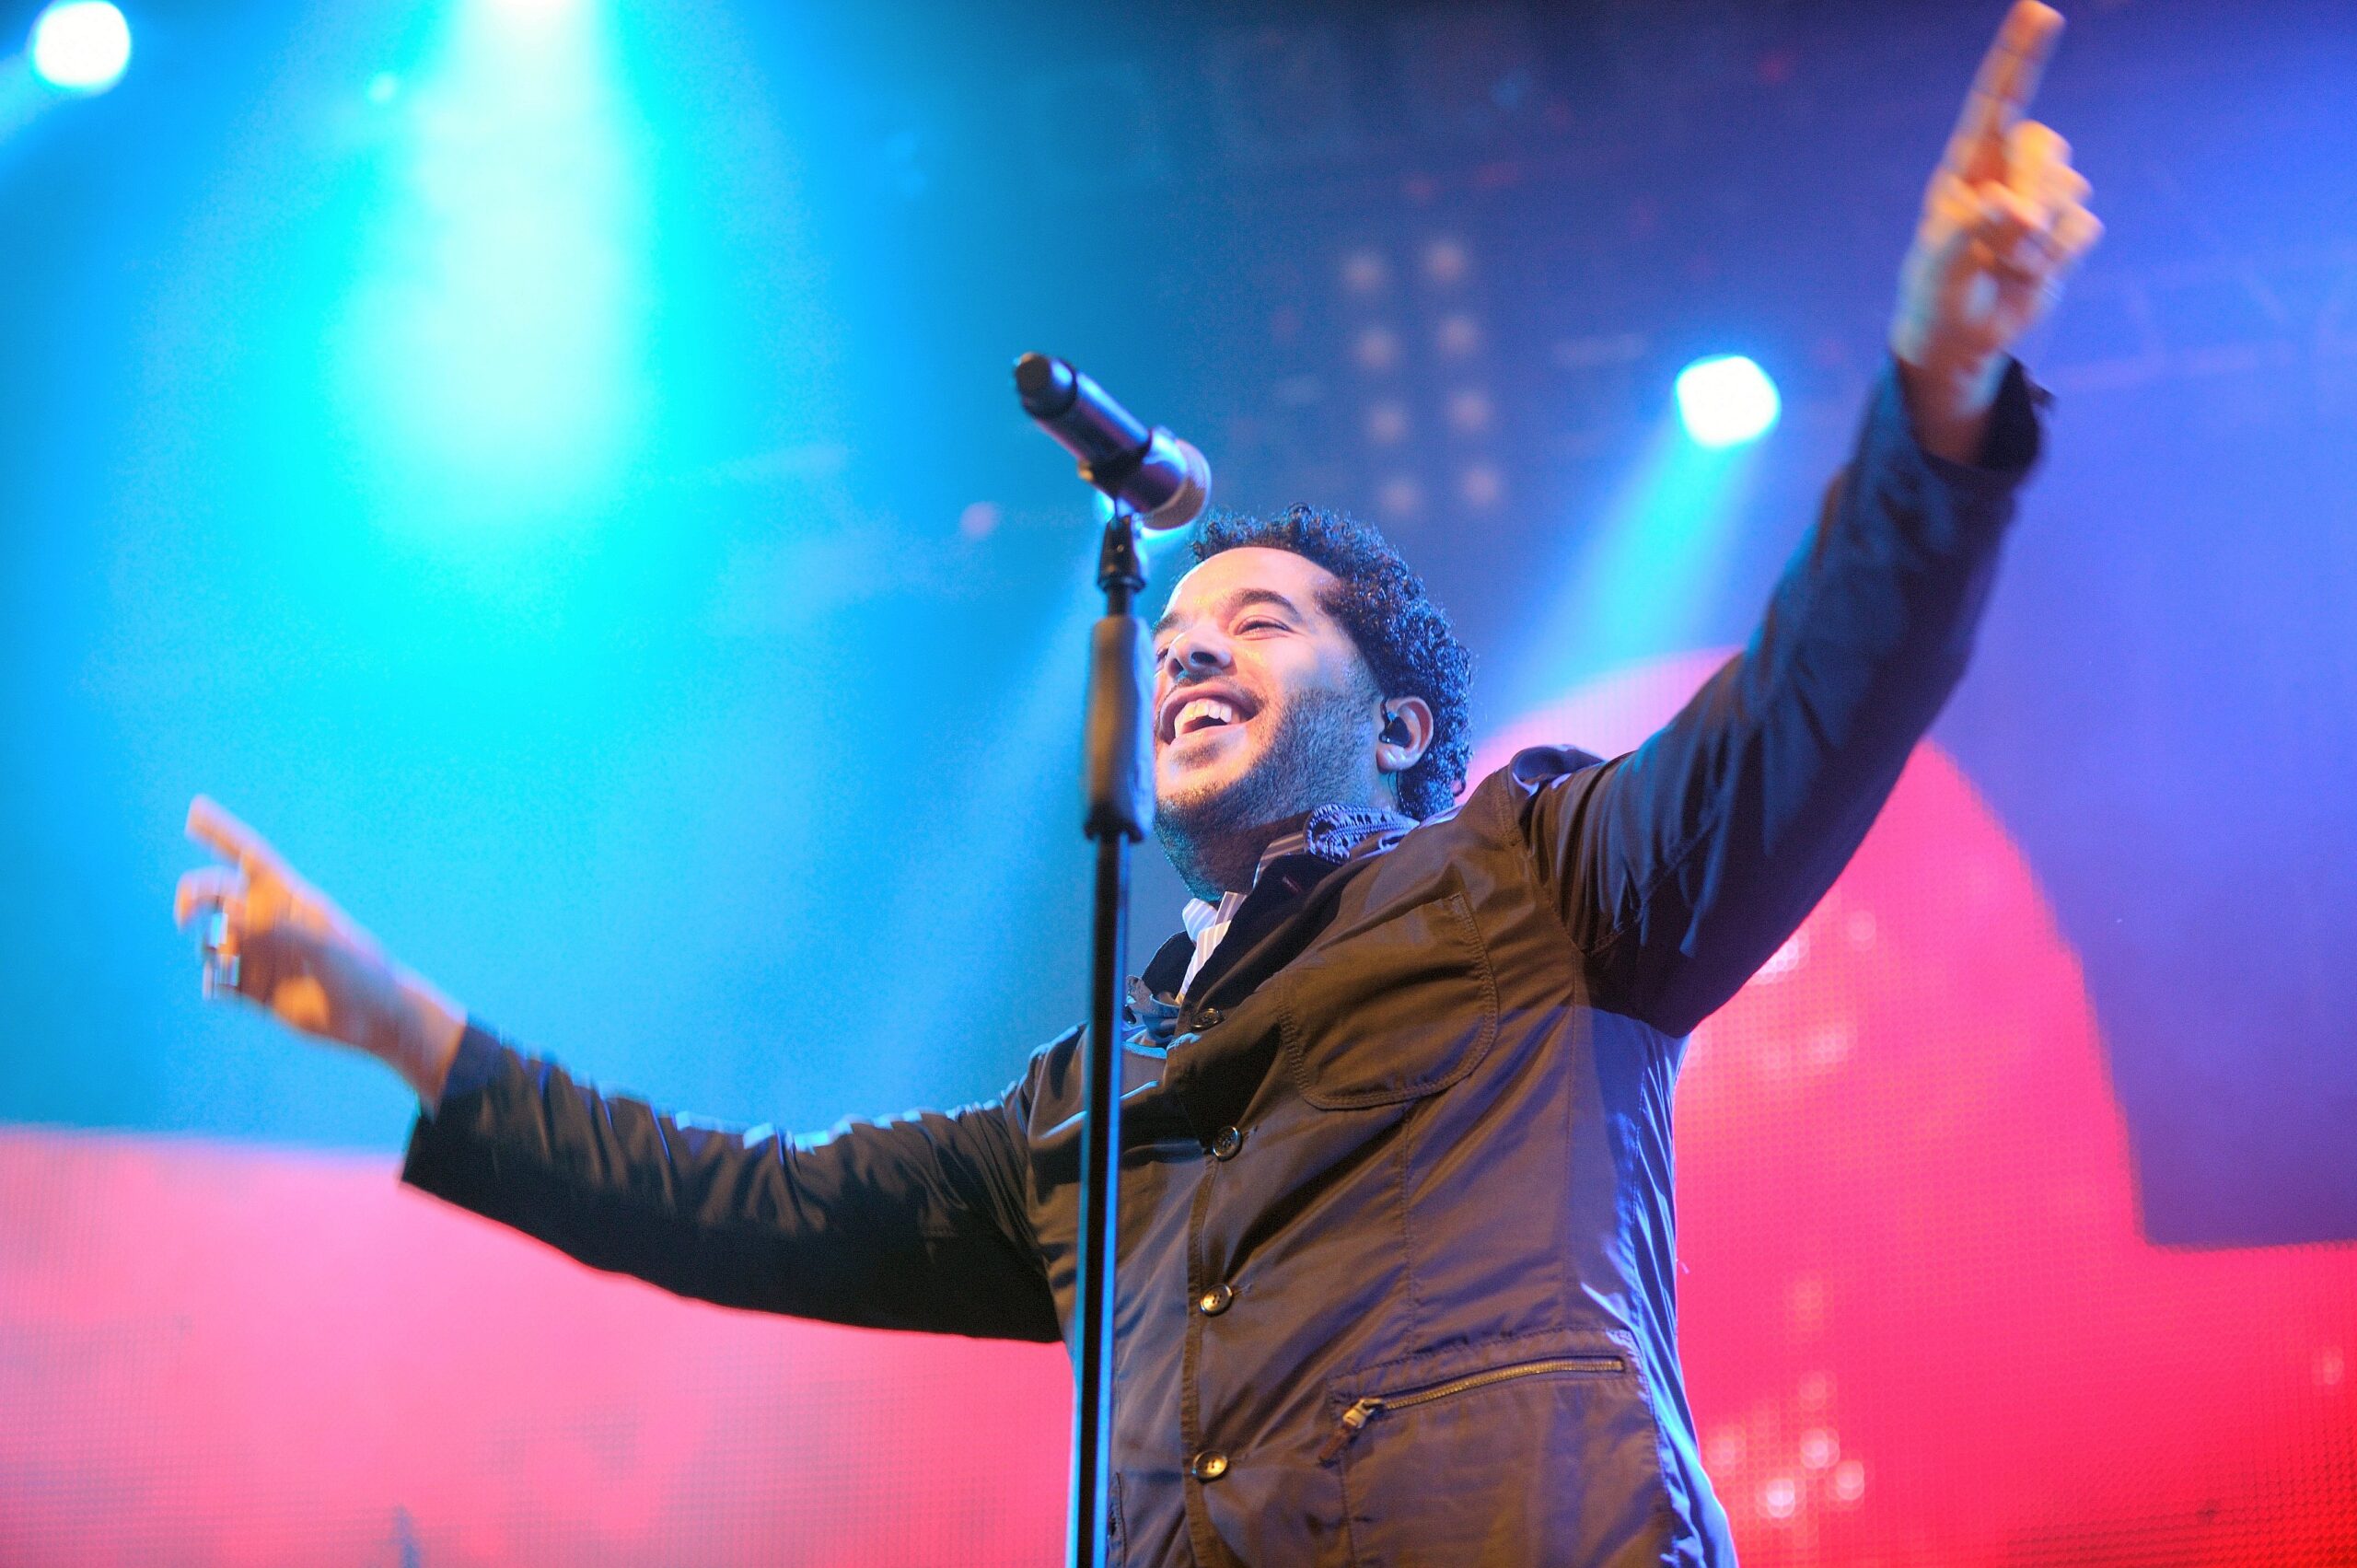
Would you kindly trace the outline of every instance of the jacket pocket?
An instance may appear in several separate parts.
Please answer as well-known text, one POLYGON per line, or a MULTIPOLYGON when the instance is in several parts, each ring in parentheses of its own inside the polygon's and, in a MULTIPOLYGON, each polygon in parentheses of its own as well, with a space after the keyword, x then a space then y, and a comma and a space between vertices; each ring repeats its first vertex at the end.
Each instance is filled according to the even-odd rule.
POLYGON ((1407 1101, 1446 1088, 1470 1073, 1489 1051, 1497 1031, 1497 986, 1467 897, 1457 890, 1331 934, 1287 967, 1281 985, 1281 1027, 1288 1075, 1307 1102, 1322 1109, 1355 1109, 1407 1101))
POLYGON ((1334 1431, 1318 1454, 1320 1463, 1332 1463, 1372 1420, 1388 1411, 1407 1411, 1430 1402, 1528 1377, 1620 1376, 1627 1371, 1626 1360, 1617 1355, 1584 1355, 1544 1358, 1472 1374, 1428 1386, 1389 1394, 1360 1397, 1344 1410, 1334 1431))
POLYGON ((1566 1353, 1524 1360, 1438 1381, 1411 1384, 1354 1398, 1341 1410, 1318 1458, 1340 1472, 1352 1564, 1375 1565, 1500 1562, 1576 1565, 1658 1561, 1671 1519, 1652 1412, 1629 1358, 1618 1353, 1566 1353))

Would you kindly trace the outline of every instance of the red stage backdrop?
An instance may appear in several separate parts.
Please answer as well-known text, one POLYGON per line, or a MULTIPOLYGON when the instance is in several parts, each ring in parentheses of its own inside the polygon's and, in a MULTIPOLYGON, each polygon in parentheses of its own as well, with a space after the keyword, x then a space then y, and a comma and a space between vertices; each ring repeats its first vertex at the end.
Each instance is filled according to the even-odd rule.
MULTIPOLYGON (((2185 1253, 2146 1245, 2132 1205, 2126 1143, 2079 968, 2014 843, 1947 758, 1925 745, 1852 867, 1794 939, 1694 1040, 1678 1100, 1683 1336, 1705 1451, 1749 1565, 2357 1564, 2357 1247, 2185 1253)), ((395 1186, 390 1162, 19 1128, 0 1135, 0 1553, 6 1563, 1059 1563, 1070 1386, 1060 1351, 840 1330, 710 1308, 604 1276, 395 1186)), ((1716 663, 1698 655, 1622 675, 1512 729, 1482 761, 1542 736, 1609 750, 1633 743, 1716 663)))

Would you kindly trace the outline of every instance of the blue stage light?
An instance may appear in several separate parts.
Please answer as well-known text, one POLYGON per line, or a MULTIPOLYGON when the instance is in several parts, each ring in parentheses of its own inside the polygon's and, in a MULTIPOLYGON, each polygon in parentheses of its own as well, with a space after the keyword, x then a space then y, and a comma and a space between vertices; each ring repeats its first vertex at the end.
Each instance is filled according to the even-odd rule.
POLYGON ((1706 447, 1729 447, 1755 439, 1773 426, 1781 412, 1781 400, 1774 383, 1754 361, 1742 355, 1718 355, 1697 360, 1682 370, 1676 380, 1676 396, 1681 421, 1690 438, 1706 447))
POLYGON ((41 11, 32 29, 29 51, 33 71, 51 87, 74 93, 97 94, 110 88, 122 75, 131 55, 131 34, 126 19, 116 6, 102 0, 61 0, 41 11))

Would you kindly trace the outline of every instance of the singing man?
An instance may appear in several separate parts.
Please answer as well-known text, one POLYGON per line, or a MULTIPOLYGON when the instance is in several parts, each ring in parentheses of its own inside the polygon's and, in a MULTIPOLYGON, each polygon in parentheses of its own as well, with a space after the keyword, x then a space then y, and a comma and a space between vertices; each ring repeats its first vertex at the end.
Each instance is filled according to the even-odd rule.
MULTIPOLYGON (((1701 1464, 1677 1355, 1670 1098, 1686 1037, 1775 951, 1837 877, 1962 670, 2039 428, 2029 386, 2009 353, 2099 232, 2062 138, 2022 115, 2061 18, 2027 0, 2009 14, 1929 189, 1856 447, 1748 644, 1643 746, 1614 760, 1541 747, 1466 788, 1469 659, 1417 578, 1375 532, 1316 509, 1209 522, 1155 633, 1156 832, 1197 899, 1132 987, 1120 1227, 1113 1559, 1134 1564, 1731 1564, 1729 1529, 1701 1464)), ((231 862, 182 878, 177 914, 215 923, 239 996, 396 1067, 422 1100, 403 1179, 571 1253, 695 1298, 855 1325, 1054 1342, 1069 1326, 1074 1293, 1080 1031, 1044 1046, 1000 1100, 795 1138, 693 1127, 519 1052, 381 948, 252 832, 200 797, 189 830, 231 862)))

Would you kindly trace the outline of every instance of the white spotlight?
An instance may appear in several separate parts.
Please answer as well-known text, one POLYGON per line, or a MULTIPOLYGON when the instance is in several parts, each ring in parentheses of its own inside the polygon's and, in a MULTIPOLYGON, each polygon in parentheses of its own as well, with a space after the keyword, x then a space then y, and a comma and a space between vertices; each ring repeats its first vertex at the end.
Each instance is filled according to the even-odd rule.
POLYGON ((1781 411, 1781 398, 1773 382, 1755 362, 1742 355, 1723 355, 1696 360, 1678 376, 1674 389, 1681 420, 1689 435, 1701 446, 1715 447, 1732 446, 1756 439, 1775 424, 1781 411))
POLYGON ((61 0, 43 8, 34 23, 29 49, 35 74, 55 89, 92 96, 110 88, 122 76, 131 54, 131 32, 122 11, 105 0, 61 0))

